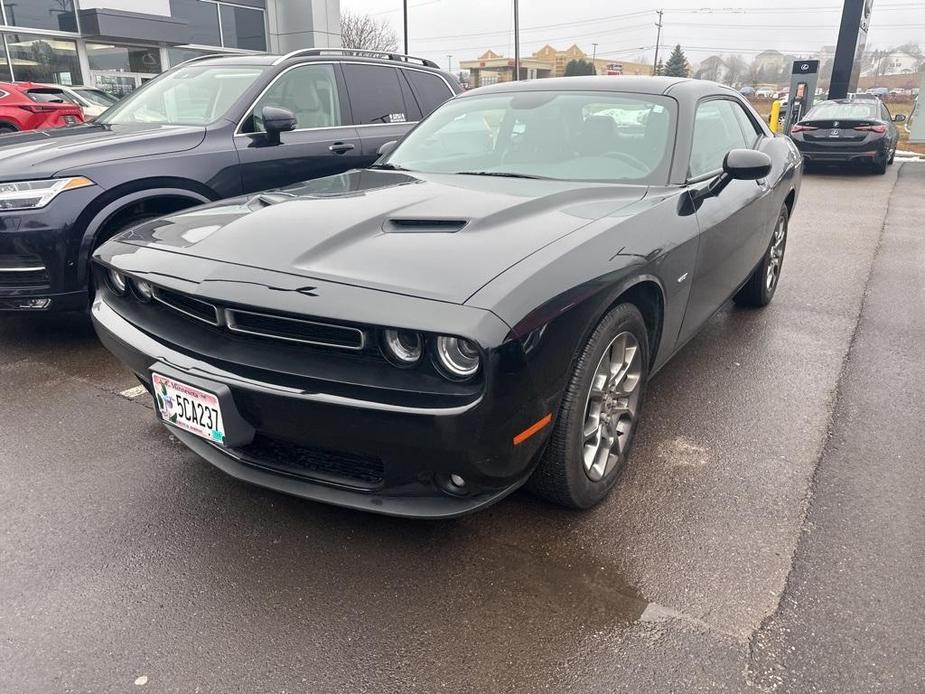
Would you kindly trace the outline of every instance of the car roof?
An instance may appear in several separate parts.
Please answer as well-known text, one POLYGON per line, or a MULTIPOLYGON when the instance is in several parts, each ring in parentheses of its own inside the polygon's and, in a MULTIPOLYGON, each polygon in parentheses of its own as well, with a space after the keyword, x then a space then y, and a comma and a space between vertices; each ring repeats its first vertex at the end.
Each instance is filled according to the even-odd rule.
POLYGON ((662 95, 677 95, 695 99, 710 94, 738 94, 734 89, 706 80, 657 76, 573 76, 571 77, 547 78, 527 81, 499 83, 471 90, 460 96, 465 96, 516 91, 605 91, 662 95))

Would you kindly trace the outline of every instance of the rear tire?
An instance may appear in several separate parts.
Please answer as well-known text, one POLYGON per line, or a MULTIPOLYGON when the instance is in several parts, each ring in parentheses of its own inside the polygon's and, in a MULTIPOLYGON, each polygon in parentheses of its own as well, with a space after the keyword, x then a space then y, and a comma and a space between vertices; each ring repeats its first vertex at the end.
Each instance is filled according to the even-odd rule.
POLYGON ((896 153, 896 148, 894 148, 891 153, 887 163, 888 165, 892 165, 894 162, 895 157, 896 153))
POLYGON ((873 172, 878 175, 883 175, 886 173, 889 162, 888 159, 888 155, 884 154, 882 158, 873 160, 873 172))
POLYGON ((734 302, 739 306, 758 308, 766 306, 772 300, 778 285, 783 263, 788 231, 789 217, 788 207, 784 205, 781 209, 769 246, 762 260, 753 272, 746 283, 734 297, 734 302))
POLYGON ((13 126, 6 124, 0 124, 0 135, 5 134, 13 133, 14 132, 18 132, 18 129, 13 126))
POLYGON ((585 509, 596 505, 608 494, 624 466, 630 451, 645 392, 649 362, 648 332, 642 315, 634 305, 625 303, 612 308, 598 324, 579 355, 560 407, 557 420, 542 459, 528 482, 528 488, 542 498, 565 507, 585 509))

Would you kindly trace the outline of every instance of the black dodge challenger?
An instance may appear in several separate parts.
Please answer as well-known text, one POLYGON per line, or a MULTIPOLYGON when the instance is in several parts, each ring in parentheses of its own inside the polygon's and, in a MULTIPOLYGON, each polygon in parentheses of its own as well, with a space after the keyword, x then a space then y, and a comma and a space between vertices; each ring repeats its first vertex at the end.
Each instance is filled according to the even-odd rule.
POLYGON ((468 92, 445 103, 372 166, 284 189, 228 200, 145 223, 106 243, 95 255, 96 295, 92 311, 99 337, 147 386, 168 429, 199 455, 236 478, 294 495, 386 514, 446 518, 485 507, 526 483, 538 494, 566 506, 587 508, 604 499, 627 459, 649 379, 730 297, 743 306, 762 307, 772 300, 780 277, 789 224, 801 181, 801 158, 789 138, 775 137, 737 93, 713 83, 669 78, 579 77, 501 84, 468 92))

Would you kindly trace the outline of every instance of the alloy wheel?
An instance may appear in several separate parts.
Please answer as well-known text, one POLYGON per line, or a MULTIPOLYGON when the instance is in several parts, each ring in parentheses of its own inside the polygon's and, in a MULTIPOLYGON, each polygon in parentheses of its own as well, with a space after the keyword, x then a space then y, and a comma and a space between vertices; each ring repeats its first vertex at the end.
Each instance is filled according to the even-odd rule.
POLYGON ((768 292, 772 291, 778 282, 781 271, 786 241, 786 222, 782 215, 778 220, 774 233, 769 251, 769 255, 765 282, 768 292))
POLYGON ((594 372, 586 404, 581 446, 585 473, 592 482, 601 481, 617 465, 627 448, 636 420, 640 397, 643 367, 642 354, 638 340, 631 332, 625 331, 618 334, 606 348, 594 372))

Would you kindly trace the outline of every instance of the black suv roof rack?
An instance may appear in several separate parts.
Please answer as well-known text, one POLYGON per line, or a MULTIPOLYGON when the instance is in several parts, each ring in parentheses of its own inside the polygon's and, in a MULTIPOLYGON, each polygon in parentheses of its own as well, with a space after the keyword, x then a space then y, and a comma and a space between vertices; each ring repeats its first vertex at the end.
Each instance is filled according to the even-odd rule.
POLYGON ((293 51, 274 60, 273 65, 277 65, 291 58, 306 56, 335 55, 349 55, 361 57, 369 57, 406 62, 418 62, 424 66, 432 68, 439 68, 438 64, 430 60, 398 53, 372 50, 341 48, 309 48, 293 51))

